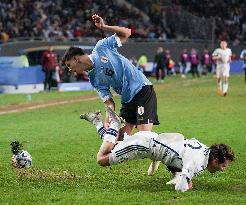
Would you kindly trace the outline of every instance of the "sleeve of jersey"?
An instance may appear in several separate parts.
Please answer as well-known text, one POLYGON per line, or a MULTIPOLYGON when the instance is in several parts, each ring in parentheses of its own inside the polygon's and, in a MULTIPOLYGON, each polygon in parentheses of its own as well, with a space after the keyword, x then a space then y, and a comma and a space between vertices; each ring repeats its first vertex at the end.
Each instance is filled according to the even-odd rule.
POLYGON ((244 58, 244 51, 242 51, 240 55, 240 58, 244 58))
POLYGON ((112 98, 112 95, 110 91, 109 87, 103 86, 97 86, 96 88, 100 98, 101 98, 103 102, 104 102, 112 98))
POLYGON ((196 163, 193 161, 196 160, 196 157, 192 156, 192 153, 191 153, 187 151, 186 151, 183 157, 182 158, 183 162, 182 175, 185 175, 190 181, 193 178, 196 167, 196 163))
POLYGON ((122 45, 120 38, 115 34, 109 37, 104 38, 102 41, 102 45, 110 49, 113 49, 121 47, 122 45))
POLYGON ((218 50, 216 49, 212 54, 212 56, 214 56, 218 55, 218 50))

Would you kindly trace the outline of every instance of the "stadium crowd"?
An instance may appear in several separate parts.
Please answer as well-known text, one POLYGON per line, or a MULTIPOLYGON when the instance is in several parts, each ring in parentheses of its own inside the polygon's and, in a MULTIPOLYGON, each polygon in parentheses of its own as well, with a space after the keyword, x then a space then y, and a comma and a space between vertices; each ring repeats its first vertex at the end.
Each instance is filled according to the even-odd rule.
POLYGON ((132 29, 132 38, 143 38, 163 40, 170 39, 187 39, 195 40, 200 39, 204 40, 211 39, 211 29, 212 23, 210 16, 215 20, 215 31, 216 39, 225 39, 230 41, 236 45, 246 40, 246 13, 244 11, 246 5, 242 0, 226 1, 208 1, 194 0, 189 2, 184 0, 166 1, 162 3, 158 0, 146 0, 144 4, 139 4, 138 0, 128 0, 127 2, 135 6, 130 7, 125 4, 117 4, 118 1, 108 0, 86 0, 82 1, 76 0, 67 1, 63 0, 52 1, 46 0, 5 0, 0 3, 0 37, 2 41, 6 41, 10 38, 26 38, 33 37, 44 38, 48 40, 53 37, 64 39, 71 39, 85 37, 101 37, 104 33, 95 29, 91 23, 90 18, 93 13, 97 13, 103 16, 106 15, 108 23, 128 27, 132 29))

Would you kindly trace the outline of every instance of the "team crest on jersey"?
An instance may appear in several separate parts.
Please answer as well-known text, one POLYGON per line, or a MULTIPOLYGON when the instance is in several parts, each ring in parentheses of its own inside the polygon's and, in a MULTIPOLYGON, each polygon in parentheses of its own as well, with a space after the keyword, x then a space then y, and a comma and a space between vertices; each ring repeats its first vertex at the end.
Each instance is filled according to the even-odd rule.
POLYGON ((106 63, 108 62, 108 58, 106 56, 102 56, 101 58, 101 62, 106 63))
POLYGON ((138 113, 139 115, 143 115, 144 113, 144 107, 143 106, 139 106, 138 109, 138 113))

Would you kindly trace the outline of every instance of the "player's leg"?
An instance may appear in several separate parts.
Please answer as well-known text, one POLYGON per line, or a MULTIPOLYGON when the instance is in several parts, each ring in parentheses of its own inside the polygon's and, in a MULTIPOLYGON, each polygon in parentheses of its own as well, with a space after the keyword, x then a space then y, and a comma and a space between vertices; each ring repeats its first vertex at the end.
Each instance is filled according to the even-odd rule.
POLYGON ((137 129, 140 131, 151 131, 153 126, 153 124, 157 125, 159 124, 157 112, 157 101, 156 94, 152 86, 147 86, 141 94, 136 100, 136 117, 137 117, 136 121, 137 129))
POLYGON ((102 121, 101 116, 101 112, 99 111, 95 112, 91 112, 85 113, 80 115, 80 119, 83 119, 91 123, 96 126, 97 131, 101 139, 103 140, 104 135, 106 132, 106 130, 102 121))
POLYGON ((53 77, 52 79, 53 74, 53 70, 48 70, 48 90, 50 90, 52 86, 52 85, 53 77))
POLYGON ((110 119, 110 125, 108 130, 107 128, 105 135, 104 133, 103 142, 98 152, 97 157, 97 163, 101 165, 102 166, 109 166, 109 154, 114 147, 116 142, 116 137, 118 136, 118 132, 121 126, 122 121, 121 120, 117 115, 111 108, 107 107, 107 112, 110 119))
POLYGON ((228 87, 229 85, 228 80, 229 82, 229 77, 223 76, 223 96, 226 96, 228 92, 228 87))
POLYGON ((200 75, 198 69, 198 64, 196 64, 195 67, 195 71, 198 78, 200 77, 200 75))
POLYGON ((122 129, 121 133, 126 132, 130 136, 131 132, 135 125, 136 125, 139 131, 151 131, 153 124, 159 125, 157 124, 159 124, 157 112, 157 100, 155 92, 153 88, 153 86, 144 86, 140 92, 136 94, 130 103, 122 104, 122 107, 120 111, 120 115, 126 122, 126 126, 122 129))
POLYGON ((191 64, 191 70, 192 76, 194 79, 195 75, 195 65, 193 64, 191 64))
MULTIPOLYGON (((153 88, 148 86, 142 94, 136 101, 137 109, 137 120, 136 125, 137 123, 137 129, 140 131, 151 131, 154 124, 157 125, 159 124, 157 112, 157 100, 155 92, 153 88)), ((150 166, 148 170, 148 174, 151 175, 158 169, 160 162, 158 161, 153 161, 150 165, 150 166)))
POLYGON ((149 176, 155 175, 153 174, 158 170, 160 163, 160 161, 157 161, 153 160, 150 165, 148 169, 148 173, 147 171, 148 175, 149 176))
POLYGON ((44 68, 45 73, 44 84, 44 90, 46 91, 47 90, 48 80, 48 71, 49 73, 48 68, 44 68))
POLYGON ((123 103, 121 108, 120 111, 120 115, 125 121, 125 126, 120 129, 119 134, 118 140, 121 141, 123 140, 124 134, 125 133, 127 133, 127 135, 131 135, 131 133, 133 129, 136 125, 136 111, 135 100, 136 96, 128 103, 123 103))
POLYGON ((226 65, 223 71, 223 96, 226 96, 228 92, 229 82, 229 74, 230 66, 228 65, 227 67, 226 65))
POLYGON ((218 95, 222 95, 223 89, 222 84, 223 86, 222 81, 222 71, 220 66, 217 66, 216 68, 216 72, 217 86, 217 91, 218 95))
POLYGON ((151 136, 149 135, 153 134, 154 135, 153 133, 149 133, 147 134, 142 132, 138 132, 134 134, 134 135, 126 137, 123 141, 119 142, 114 148, 109 155, 109 164, 112 165, 121 163, 126 161, 140 159, 146 158, 150 157, 152 152, 149 150, 151 150, 150 145, 151 136))
POLYGON ((164 65, 161 69, 161 79, 162 81, 160 82, 164 82, 165 74, 164 65))
POLYGON ((156 73, 155 71, 156 79, 157 83, 159 80, 159 70, 160 72, 159 66, 156 66, 156 73))

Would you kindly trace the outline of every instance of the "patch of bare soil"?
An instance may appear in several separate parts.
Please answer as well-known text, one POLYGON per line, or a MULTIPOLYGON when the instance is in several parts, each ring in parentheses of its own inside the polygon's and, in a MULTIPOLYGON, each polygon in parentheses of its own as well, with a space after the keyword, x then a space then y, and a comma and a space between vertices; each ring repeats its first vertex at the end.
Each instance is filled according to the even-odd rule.
POLYGON ((93 95, 89 96, 74 97, 71 99, 58 99, 46 101, 33 102, 25 104, 12 105, 3 107, 0 107, 0 115, 8 114, 12 113, 21 112, 29 110, 31 110, 53 106, 65 104, 78 103, 78 102, 89 101, 98 99, 100 98, 96 95, 93 95))

